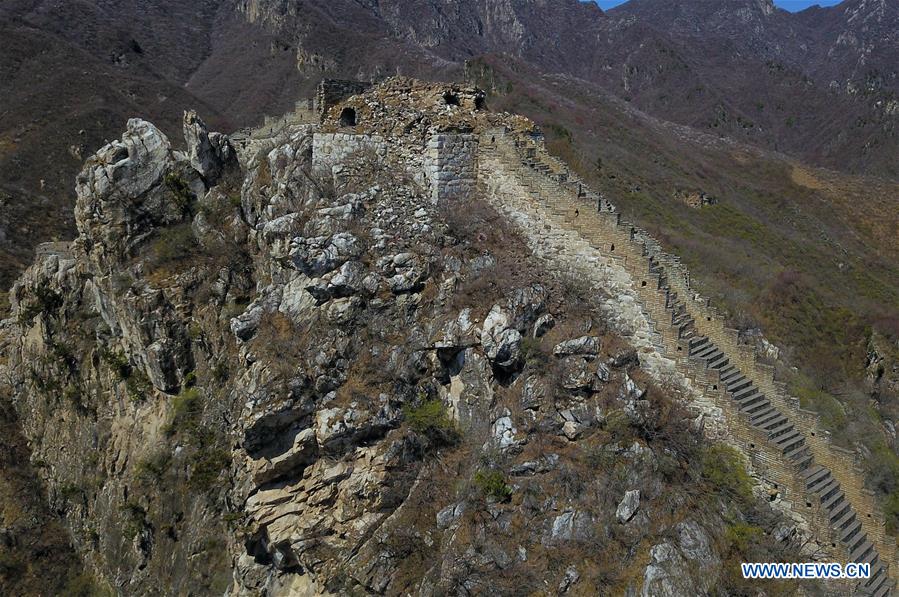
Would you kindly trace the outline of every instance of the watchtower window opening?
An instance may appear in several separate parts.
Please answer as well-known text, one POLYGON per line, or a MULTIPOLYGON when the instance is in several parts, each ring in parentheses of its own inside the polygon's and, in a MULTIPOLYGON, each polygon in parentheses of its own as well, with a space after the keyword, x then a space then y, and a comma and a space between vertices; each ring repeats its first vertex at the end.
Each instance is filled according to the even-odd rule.
POLYGON ((445 105, 450 106, 456 106, 460 105, 459 97, 453 93, 447 92, 443 94, 443 100, 445 105))
POLYGON ((475 109, 478 110, 483 110, 485 107, 485 98, 482 96, 477 96, 475 99, 475 109))
POLYGON ((339 122, 342 127, 351 127, 356 125, 357 121, 356 112, 354 108, 347 107, 341 111, 340 118, 339 122))

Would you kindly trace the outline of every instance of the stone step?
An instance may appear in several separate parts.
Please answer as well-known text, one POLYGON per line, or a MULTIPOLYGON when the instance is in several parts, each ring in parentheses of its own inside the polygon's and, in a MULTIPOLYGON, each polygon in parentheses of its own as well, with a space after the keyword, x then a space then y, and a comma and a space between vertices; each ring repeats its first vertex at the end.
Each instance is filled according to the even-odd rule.
POLYGON ((845 493, 839 490, 824 502, 823 507, 828 510, 831 510, 844 501, 845 501, 845 493))
POLYGON ((850 553, 849 560, 852 562, 859 562, 863 561, 863 558, 868 555, 870 551, 872 551, 874 547, 872 543, 866 538, 864 542, 856 549, 850 553))
POLYGON ((872 571, 882 566, 879 555, 880 554, 877 552, 876 547, 867 555, 863 558, 863 562, 868 563, 871 567, 872 571))
POLYGON ((777 409, 772 407, 773 415, 768 416, 763 420, 761 420, 754 424, 755 426, 768 432, 783 425, 791 423, 782 413, 780 413, 777 409))
POLYGON ((695 327, 694 323, 692 320, 682 324, 684 325, 677 326, 680 337, 685 338, 694 331, 695 327))
POLYGON ((823 500, 828 496, 826 495, 833 491, 834 488, 838 488, 839 486, 838 482, 830 475, 823 483, 819 483, 811 490, 816 494, 823 500))
POLYGON ((750 415, 751 415, 764 409, 771 405, 769 400, 763 397, 763 400, 741 407, 741 411, 750 415))
POLYGON ((812 453, 807 445, 802 445, 789 452, 785 453, 785 458, 791 461, 801 470, 805 469, 812 466, 814 461, 812 453))
POLYGON ((764 429, 769 425, 773 424, 777 424, 778 421, 784 418, 782 414, 777 409, 771 406, 753 415, 750 419, 750 424, 756 427, 764 429))
POLYGON ((739 399, 737 401, 740 406, 741 410, 746 410, 759 402, 766 400, 765 396, 756 390, 754 392, 743 396, 739 399))
POLYGON ((738 401, 743 397, 757 391, 757 389, 751 381, 747 380, 746 379, 746 383, 742 383, 737 385, 738 389, 734 389, 728 388, 728 389, 731 394, 732 398, 738 401))
POLYGON ((752 385, 752 382, 743 375, 737 376, 730 380, 726 384, 726 390, 731 393, 744 389, 748 386, 752 385))
POLYGON ((887 576, 883 567, 881 567, 877 572, 872 574, 865 586, 870 591, 873 597, 886 597, 890 594, 893 587, 887 576))
POLYGON ((829 517, 831 524, 836 520, 838 520, 844 516, 848 512, 853 511, 850 503, 845 501, 840 503, 830 512, 829 517))
POLYGON ((678 313, 676 309, 672 309, 672 325, 676 326, 680 326, 694 321, 692 317, 688 313, 682 312, 678 313))
POLYGON ((689 350, 691 355, 697 350, 701 349, 702 346, 706 345, 709 341, 707 337, 703 336, 693 341, 690 342, 689 350))
POLYGON ((721 350, 716 348, 714 351, 700 359, 704 361, 707 368, 712 368, 712 363, 721 361, 722 359, 727 360, 726 356, 721 350))
POLYGON ((854 534, 849 532, 849 529, 853 527, 857 524, 859 529, 861 526, 861 522, 857 519, 854 511, 850 510, 848 513, 833 523, 832 526, 839 532, 845 533, 847 539, 854 534))
POLYGON ((840 493, 840 486, 838 482, 834 480, 835 486, 831 487, 830 484, 819 490, 818 493, 821 498, 822 502, 828 503, 831 498, 838 493, 840 493))
POLYGON ((861 532, 849 539, 846 543, 848 551, 852 552, 857 549, 866 541, 867 541, 867 537, 865 533, 861 532))
POLYGON ((708 344, 703 346, 691 355, 699 359, 704 359, 710 355, 715 353, 719 350, 713 344, 708 344))
POLYGON ((699 358, 701 358, 709 363, 716 360, 720 359, 724 355, 722 351, 715 346, 710 353, 706 354, 699 358))
POLYGON ((773 438, 777 437, 790 430, 794 428, 793 424, 787 420, 785 417, 784 420, 776 422, 776 426, 768 429, 769 438, 773 438))
POLYGON ((729 383, 736 379, 741 373, 739 369, 735 365, 731 365, 732 368, 729 368, 722 372, 721 376, 719 378, 720 381, 724 383, 729 383))
POLYGON ((722 356, 717 359, 713 361, 709 360, 709 368, 719 370, 723 368, 729 364, 729 360, 726 355, 722 354, 722 356))
POLYGON ((806 489, 813 492, 815 487, 819 486, 820 483, 825 482, 831 477, 829 469, 820 466, 806 477, 806 489))
POLYGON ((802 445, 805 441, 803 435, 798 430, 794 430, 794 432, 786 434, 773 440, 773 443, 784 453, 786 453, 792 449, 802 445))

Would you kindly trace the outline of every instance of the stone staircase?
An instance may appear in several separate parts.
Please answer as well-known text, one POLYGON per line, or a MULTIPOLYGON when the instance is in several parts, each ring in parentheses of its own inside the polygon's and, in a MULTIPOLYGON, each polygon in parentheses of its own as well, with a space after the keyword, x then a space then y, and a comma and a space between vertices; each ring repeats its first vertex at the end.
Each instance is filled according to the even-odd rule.
MULTIPOLYGON (((857 586, 857 594, 883 596, 891 593, 894 583, 889 576, 897 574, 895 541, 884 532, 883 518, 871 493, 863 487, 863 475, 853 463, 854 455, 830 444, 826 433, 818 426, 816 414, 803 410, 774 378, 772 369, 757 361, 753 349, 740 343, 735 330, 727 329, 722 317, 690 288, 689 274, 676 257, 665 254, 657 242, 643 231, 621 218, 615 207, 572 174, 566 165, 547 153, 540 142, 496 128, 481 136, 479 155, 484 178, 513 181, 520 187, 509 193, 495 187, 492 192, 502 199, 506 213, 536 239, 536 245, 558 262, 559 252, 572 252, 598 262, 612 262, 628 273, 641 312, 655 329, 647 337, 658 350, 673 359, 684 374, 710 393, 720 394, 728 412, 746 429, 743 443, 752 460, 792 490, 794 503, 801 493, 820 542, 840 547, 844 561, 870 563, 871 577, 857 586), (560 243, 572 243, 562 249, 560 243)), ((558 267, 561 273, 583 277, 583 263, 573 263, 571 268, 558 267)))

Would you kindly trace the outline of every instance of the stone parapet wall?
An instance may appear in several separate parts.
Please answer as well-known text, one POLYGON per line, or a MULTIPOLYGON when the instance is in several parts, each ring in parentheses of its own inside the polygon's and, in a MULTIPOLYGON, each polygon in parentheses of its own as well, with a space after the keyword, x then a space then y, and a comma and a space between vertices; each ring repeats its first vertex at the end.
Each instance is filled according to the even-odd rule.
POLYGON ((347 133, 326 133, 316 132, 313 136, 313 155, 312 159, 313 169, 318 172, 330 172, 332 167, 345 161, 351 156, 357 156, 363 153, 370 152, 382 159, 386 158, 388 151, 386 142, 382 137, 375 135, 362 135, 347 133))

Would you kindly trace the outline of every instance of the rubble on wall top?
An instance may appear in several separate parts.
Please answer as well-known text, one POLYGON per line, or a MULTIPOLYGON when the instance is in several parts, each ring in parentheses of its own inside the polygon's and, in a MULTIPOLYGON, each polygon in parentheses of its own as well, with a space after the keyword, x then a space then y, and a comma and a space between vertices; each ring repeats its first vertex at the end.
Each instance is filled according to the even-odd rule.
POLYGON ((517 131, 527 131, 535 129, 536 125, 527 118, 518 115, 488 112, 486 105, 486 94, 478 88, 454 83, 429 83, 406 77, 393 77, 373 86, 362 93, 350 97, 330 107, 323 117, 322 131, 350 130, 358 134, 380 134, 386 136, 416 136, 423 137, 442 132, 467 133, 480 133, 492 128, 506 128, 517 131))

